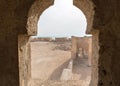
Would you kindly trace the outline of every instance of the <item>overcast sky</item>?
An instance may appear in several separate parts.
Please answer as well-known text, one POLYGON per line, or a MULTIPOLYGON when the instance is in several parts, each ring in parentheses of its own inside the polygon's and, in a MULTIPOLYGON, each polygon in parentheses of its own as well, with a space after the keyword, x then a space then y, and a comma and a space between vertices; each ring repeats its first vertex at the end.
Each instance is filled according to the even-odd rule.
POLYGON ((38 23, 38 32, 37 36, 44 37, 69 37, 74 35, 75 36, 84 36, 85 34, 87 23, 86 24, 86 19, 84 15, 81 10, 74 6, 73 7, 73 3, 72 0, 55 0, 55 1, 54 5, 45 10, 40 17, 38 23))

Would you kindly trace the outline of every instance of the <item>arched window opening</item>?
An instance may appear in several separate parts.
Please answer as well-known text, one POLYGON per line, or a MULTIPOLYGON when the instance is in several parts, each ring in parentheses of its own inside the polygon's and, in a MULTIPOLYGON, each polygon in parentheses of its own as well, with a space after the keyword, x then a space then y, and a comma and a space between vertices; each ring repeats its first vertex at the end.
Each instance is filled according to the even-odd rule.
POLYGON ((32 79, 34 80, 43 81, 41 82, 45 84, 44 81, 48 81, 48 82, 52 80, 63 81, 69 80, 72 81, 79 81, 79 82, 75 84, 82 85, 81 82, 87 86, 89 86, 89 85, 91 78, 91 66, 92 46, 92 35, 90 34, 86 34, 87 24, 87 20, 83 12, 79 9, 73 5, 73 0, 55 0, 54 5, 45 10, 39 18, 38 25, 38 31, 37 36, 35 36, 31 37, 31 67, 32 79))
POLYGON ((37 35, 41 37, 65 37, 76 36, 80 37, 85 35, 87 24, 86 18, 82 11, 76 7, 72 5, 72 0, 56 0, 54 5, 50 7, 46 10, 43 13, 40 17, 39 21, 38 22, 38 33, 37 35))

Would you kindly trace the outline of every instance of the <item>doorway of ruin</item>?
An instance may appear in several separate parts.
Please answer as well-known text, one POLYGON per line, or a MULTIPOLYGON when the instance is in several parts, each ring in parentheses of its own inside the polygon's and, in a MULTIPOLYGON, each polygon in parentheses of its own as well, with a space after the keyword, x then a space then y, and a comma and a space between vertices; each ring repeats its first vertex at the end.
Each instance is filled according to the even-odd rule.
MULTIPOLYGON (((35 35, 36 35, 37 31, 37 24, 39 17, 44 10, 50 6, 53 5, 54 1, 50 0, 52 1, 45 1, 37 0, 39 1, 34 1, 36 2, 32 5, 28 15, 27 29, 28 35, 23 35, 25 36, 21 35, 19 36, 19 40, 24 40, 26 42, 26 46, 22 46, 22 43, 18 43, 20 44, 19 47, 19 54, 23 56, 20 57, 26 57, 21 59, 20 60, 20 82, 21 86, 29 86, 31 81, 30 64, 31 64, 30 61, 31 61, 30 56, 29 46, 30 46, 28 41, 30 36, 35 35), (23 50, 21 49, 24 48, 23 50), (26 54, 27 52, 27 56, 26 54), (26 70, 27 68, 27 72, 26 70), (39 9, 41 10, 38 10, 39 9)), ((94 13, 93 8, 94 6, 92 2, 90 1, 85 1, 73 0, 75 6, 76 6, 83 11, 83 12, 86 16, 88 25, 87 26, 87 31, 85 32, 90 33, 91 33, 92 29, 93 15, 94 13)), ((93 38, 95 33, 96 37, 95 35, 96 38, 94 39, 97 39, 98 33, 97 31, 93 31, 93 38)), ((96 83, 97 81, 97 80, 96 78, 96 82, 92 82, 91 80, 91 83, 96 83)), ((97 77, 95 76, 98 76, 94 74, 93 76, 97 77)))

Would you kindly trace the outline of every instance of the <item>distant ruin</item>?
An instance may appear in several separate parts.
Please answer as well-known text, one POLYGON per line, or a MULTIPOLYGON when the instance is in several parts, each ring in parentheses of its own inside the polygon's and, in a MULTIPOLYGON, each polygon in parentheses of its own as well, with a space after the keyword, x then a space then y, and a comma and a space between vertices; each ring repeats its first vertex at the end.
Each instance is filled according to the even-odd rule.
POLYGON ((44 38, 40 37, 35 37, 37 38, 32 38, 31 37, 30 42, 43 41, 49 41, 47 42, 52 41, 52 38, 48 37, 44 38))
POLYGON ((40 42, 44 41, 42 42, 58 42, 71 41, 71 38, 63 37, 58 37, 60 38, 56 37, 55 38, 49 37, 34 37, 36 38, 32 38, 31 37, 30 42, 42 41, 40 42))
POLYGON ((86 57, 88 58, 88 65, 91 66, 91 62, 92 52, 92 36, 90 36, 78 37, 72 36, 72 46, 71 50, 72 48, 71 53, 71 58, 74 59, 78 57, 83 57, 81 58, 86 57))
POLYGON ((56 38, 58 37, 55 38, 47 37, 42 38, 44 37, 31 38, 30 41, 33 42, 38 42, 36 41, 41 42, 71 42, 72 43, 72 47, 70 48, 71 50, 71 59, 74 59, 78 57, 84 58, 88 58, 88 66, 91 66, 92 50, 92 36, 88 36, 80 37, 72 36, 71 38, 63 37, 56 38))

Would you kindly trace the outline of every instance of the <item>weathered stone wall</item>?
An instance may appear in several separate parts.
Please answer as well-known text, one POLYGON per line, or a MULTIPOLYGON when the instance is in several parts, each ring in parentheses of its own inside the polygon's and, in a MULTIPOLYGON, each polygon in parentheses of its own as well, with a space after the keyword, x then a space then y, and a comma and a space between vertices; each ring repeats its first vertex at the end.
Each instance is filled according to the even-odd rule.
MULTIPOLYGON (((120 1, 118 0, 74 0, 74 4, 83 11, 86 16, 88 23, 88 31, 89 33, 92 28, 92 30, 97 29, 99 30, 99 41, 98 45, 100 46, 99 55, 97 53, 92 57, 96 59, 95 64, 93 65, 92 72, 92 77, 91 86, 120 86, 120 74, 119 76, 120 70, 120 61, 119 63, 120 57, 120 52, 119 54, 120 48, 120 23, 120 10, 119 12, 120 5, 120 1), (95 6, 95 9, 93 5, 89 3, 93 2, 95 6), (98 60, 98 65, 97 62, 97 58, 98 60), (94 22, 91 21, 94 20, 94 22), (94 10, 95 12, 92 11, 94 10)), ((1 0, 0 3, 0 53, 0 86, 19 86, 19 74, 18 55, 18 34, 22 34, 35 35, 37 30, 37 22, 40 14, 48 7, 53 3, 53 0, 1 0)), ((21 43, 26 46, 27 41, 22 41, 22 39, 21 38, 21 43)), ((96 35, 93 34, 93 38, 94 36, 96 40, 97 39, 96 35)), ((26 56, 22 55, 24 56, 20 58, 24 58, 26 56)), ((97 42, 95 42, 95 45, 97 45, 97 42)))
MULTIPOLYGON (((21 34, 35 35, 36 33, 36 29, 30 32, 30 28, 29 31, 28 31, 26 27, 28 27, 27 25, 29 10, 34 2, 34 0, 19 0, 21 1, 15 0, 1 0, 0 3, 0 53, 1 51, 0 56, 1 60, 0 61, 0 86, 26 86, 27 84, 27 80, 26 80, 30 75, 30 71, 28 71, 25 69, 28 68, 28 70, 30 70, 30 61, 25 62, 28 60, 29 54, 27 54, 29 50, 27 47, 28 45, 26 35, 23 35, 22 38, 20 37, 18 42, 18 35, 21 34), (18 48, 18 43, 23 49, 22 48, 22 53, 18 52, 20 48, 18 48), (21 62, 19 66, 19 60, 21 62), (27 73, 29 75, 24 75, 27 73), (20 56, 17 55, 21 54, 20 55, 20 56), (23 60, 21 60, 19 59, 23 59, 23 60), (25 59, 27 60, 24 61, 24 60, 25 59)), ((36 5, 36 6, 39 10, 39 6, 43 10, 45 9, 52 4, 53 0, 37 0, 36 4, 37 3, 40 3, 40 5, 36 5)), ((36 14, 34 10, 29 16, 32 16, 32 13, 35 13, 36 16, 36 14)), ((29 22, 32 26, 32 24, 29 20, 28 24, 29 22)), ((41 13, 43 12, 40 9, 41 13)), ((35 19, 36 21, 36 18, 35 19)))
POLYGON ((120 86, 120 74, 119 76, 120 70, 120 61, 119 63, 120 57, 120 52, 119 54, 120 48, 120 30, 120 23, 119 25, 120 17, 120 13, 119 9, 120 5, 120 1, 118 0, 104 0, 106 1, 100 0, 93 0, 96 6, 95 9, 94 24, 94 28, 99 29, 99 44, 100 48, 99 52, 98 69, 98 75, 99 79, 98 82, 98 86, 120 86))
MULTIPOLYGON (((20 35, 23 36, 19 38, 18 44, 21 45, 20 47, 23 47, 23 51, 18 53, 20 53, 19 57, 20 55, 22 59, 23 58, 25 58, 20 61, 22 61, 19 65, 21 66, 20 73, 21 74, 23 75, 21 76, 20 77, 20 86, 28 86, 30 85, 31 77, 31 72, 30 68, 31 68, 30 64, 31 60, 29 59, 32 58, 28 55, 30 55, 29 52, 30 54, 29 50, 30 51, 28 47, 29 43, 29 36, 36 35, 37 33, 37 25, 39 17, 45 9, 46 9, 50 6, 53 5, 53 1, 55 0, 38 0, 34 2, 35 3, 30 4, 30 6, 28 10, 26 10, 27 12, 27 18, 23 18, 26 20, 25 27, 25 29, 26 33, 21 33, 23 34, 27 34, 25 35, 20 35), (22 70, 22 74, 21 72, 22 70), (22 42, 22 45, 21 44, 22 42)), ((33 0, 29 1, 30 2, 33 0)))
POLYGON ((93 4, 92 0, 73 0, 73 4, 81 10, 83 10, 81 11, 85 14, 87 21, 87 28, 86 33, 90 33, 93 28, 93 24, 94 14, 94 2, 93 4))
POLYGON ((18 51, 19 55, 18 53, 19 57, 18 55, 19 59, 19 72, 20 86, 28 86, 29 82, 30 84, 31 74, 31 52, 30 48, 31 50, 29 40, 29 36, 25 35, 19 35, 18 38, 18 43, 19 41, 18 47, 18 51))
POLYGON ((92 72, 91 77, 91 81, 90 86, 98 86, 98 78, 99 80, 98 75, 98 67, 99 53, 99 43, 98 45, 99 41, 99 37, 98 39, 99 35, 99 31, 98 30, 94 30, 93 32, 92 30, 92 36, 93 34, 92 39, 92 55, 91 60, 92 58, 91 62, 92 64, 91 68, 92 72))
POLYGON ((86 52, 88 59, 88 65, 91 66, 91 62, 92 52, 92 37, 85 37, 87 36, 83 37, 78 37, 72 36, 72 45, 71 56, 73 59, 77 58, 79 53, 81 52, 82 56, 84 57, 85 56, 85 52, 86 52), (79 51, 80 47, 82 50, 83 51, 79 51))

